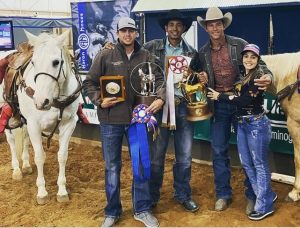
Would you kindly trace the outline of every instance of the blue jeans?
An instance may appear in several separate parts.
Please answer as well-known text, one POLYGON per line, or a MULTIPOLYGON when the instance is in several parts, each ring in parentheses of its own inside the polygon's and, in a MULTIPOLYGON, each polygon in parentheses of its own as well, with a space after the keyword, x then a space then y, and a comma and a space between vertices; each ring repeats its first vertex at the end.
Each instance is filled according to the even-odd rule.
MULTIPOLYGON (((213 161, 214 179, 216 194, 216 199, 228 199, 232 198, 232 189, 230 185, 231 174, 230 159, 228 153, 230 136, 231 132, 231 124, 236 130, 236 118, 234 113, 236 112, 236 106, 228 103, 216 101, 214 106, 215 110, 214 116, 211 123, 211 132, 212 142, 211 142, 213 153, 213 161)), ((255 195, 253 191, 247 175, 244 184, 246 188, 245 194, 247 198, 251 199, 255 199, 255 195)))
MULTIPOLYGON (((176 130, 172 131, 167 128, 163 127, 160 127, 160 133, 157 138, 154 142, 152 146, 151 161, 151 172, 150 189, 152 198, 154 203, 158 202, 160 198, 160 189, 162 185, 164 172, 165 158, 168 146, 169 138, 171 132, 173 132, 174 136, 175 158, 173 166, 173 172, 174 182, 173 186, 175 190, 174 194, 174 198, 179 202, 183 202, 191 198, 191 189, 190 185, 191 173, 191 161, 192 159, 191 154, 194 130, 194 126, 192 122, 186 120, 187 110, 185 101, 176 106, 175 110, 176 122, 176 130)), ((159 122, 162 114, 160 112, 157 118, 159 122)))
MULTIPOLYGON (((105 162, 105 187, 107 202, 107 204, 104 210, 106 216, 115 217, 120 216, 122 212, 122 207, 120 199, 120 174, 122 163, 121 155, 122 153, 122 141, 124 134, 127 138, 128 125, 114 124, 104 124, 100 124, 100 128, 102 140, 102 147, 103 155, 105 162)), ((137 213, 145 211, 149 211, 152 203, 149 187, 149 181, 142 183, 140 183, 133 181, 132 186, 132 201, 133 205, 134 213, 137 213)))
POLYGON ((271 184, 271 176, 268 163, 268 158, 269 144, 271 140, 271 125, 268 118, 265 115, 261 118, 256 120, 256 119, 245 120, 245 119, 239 121, 238 126, 237 139, 239 154, 242 166, 243 166, 250 180, 251 184, 256 196, 255 206, 254 210, 261 213, 265 213, 269 212, 273 210, 273 200, 276 194, 272 191, 271 184))

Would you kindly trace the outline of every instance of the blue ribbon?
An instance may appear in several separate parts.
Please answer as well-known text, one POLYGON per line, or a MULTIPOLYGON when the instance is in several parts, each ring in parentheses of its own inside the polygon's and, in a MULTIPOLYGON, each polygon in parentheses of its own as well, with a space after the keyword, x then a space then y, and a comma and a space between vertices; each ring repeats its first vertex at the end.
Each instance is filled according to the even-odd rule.
POLYGON ((133 175, 135 181, 140 182, 144 182, 150 179, 150 167, 151 165, 150 160, 150 156, 148 140, 147 134, 148 124, 150 120, 153 122, 153 117, 151 113, 144 111, 148 107, 142 104, 137 106, 136 106, 133 112, 133 117, 128 132, 131 157, 132 161, 133 175))

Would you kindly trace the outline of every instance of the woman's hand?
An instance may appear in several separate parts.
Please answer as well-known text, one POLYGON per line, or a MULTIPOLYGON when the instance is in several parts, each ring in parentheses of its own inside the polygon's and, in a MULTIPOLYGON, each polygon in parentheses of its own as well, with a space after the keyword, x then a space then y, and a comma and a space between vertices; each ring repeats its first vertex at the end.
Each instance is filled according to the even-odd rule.
POLYGON ((216 91, 211 88, 207 88, 210 90, 207 94, 207 97, 211 99, 212 100, 218 100, 218 99, 220 95, 220 93, 216 91))
POLYGON ((254 85, 258 86, 259 91, 260 90, 262 90, 266 91, 268 87, 272 82, 272 79, 270 75, 269 74, 265 74, 263 75, 259 78, 258 79, 254 79, 255 84, 254 85))

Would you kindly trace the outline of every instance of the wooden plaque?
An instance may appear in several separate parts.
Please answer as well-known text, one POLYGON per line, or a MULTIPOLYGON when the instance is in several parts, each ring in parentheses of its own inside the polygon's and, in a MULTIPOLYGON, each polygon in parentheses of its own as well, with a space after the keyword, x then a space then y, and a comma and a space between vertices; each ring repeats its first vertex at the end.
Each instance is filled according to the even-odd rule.
POLYGON ((116 97, 118 101, 124 101, 125 99, 126 94, 125 91, 125 80, 124 76, 100 76, 100 92, 101 100, 105 99, 103 98, 116 97))

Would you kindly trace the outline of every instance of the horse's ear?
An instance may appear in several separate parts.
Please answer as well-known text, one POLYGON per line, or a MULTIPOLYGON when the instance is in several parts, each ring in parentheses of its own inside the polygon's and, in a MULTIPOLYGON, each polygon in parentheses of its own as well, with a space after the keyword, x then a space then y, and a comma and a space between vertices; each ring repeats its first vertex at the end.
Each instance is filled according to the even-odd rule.
POLYGON ((67 38, 69 35, 70 31, 68 30, 66 31, 57 37, 56 40, 60 46, 64 46, 66 44, 67 38))
POLYGON ((24 30, 26 37, 27 35, 28 41, 32 46, 34 46, 38 38, 38 37, 25 30, 24 30))

